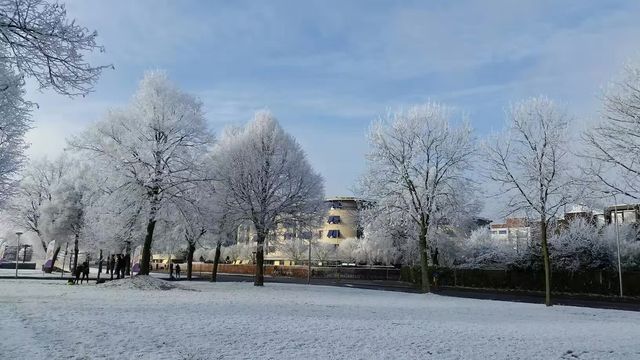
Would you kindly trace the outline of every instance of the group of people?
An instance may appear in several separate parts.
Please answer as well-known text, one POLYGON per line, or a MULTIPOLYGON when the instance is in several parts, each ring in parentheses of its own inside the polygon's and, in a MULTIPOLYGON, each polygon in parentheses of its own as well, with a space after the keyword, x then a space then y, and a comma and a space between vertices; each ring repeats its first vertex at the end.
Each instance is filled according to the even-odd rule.
MULTIPOLYGON (((175 277, 176 279, 180 279, 180 273, 181 269, 179 264, 176 264, 175 267, 175 277)), ((173 279, 174 279, 174 264, 172 263, 170 263, 169 268, 170 278, 173 279)))
POLYGON ((115 271, 117 279, 124 278, 126 273, 128 273, 128 269, 130 262, 130 254, 121 255, 123 254, 117 254, 107 258, 106 269, 107 274, 111 274, 110 275, 112 281, 114 277, 114 271, 115 271))

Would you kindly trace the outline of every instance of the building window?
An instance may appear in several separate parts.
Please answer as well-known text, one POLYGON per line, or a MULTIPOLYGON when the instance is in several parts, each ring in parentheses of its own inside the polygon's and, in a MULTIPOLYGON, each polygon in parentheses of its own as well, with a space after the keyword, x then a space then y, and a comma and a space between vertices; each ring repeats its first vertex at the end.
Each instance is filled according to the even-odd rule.
POLYGON ((497 232, 501 235, 505 235, 507 234, 507 230, 500 230, 497 232))
POLYGON ((333 201, 331 204, 332 209, 342 209, 342 203, 339 201, 333 201))
POLYGON ((340 231, 338 230, 328 230, 327 235, 328 238, 339 238, 340 236, 340 231))
POLYGON ((329 216, 328 221, 329 224, 337 224, 341 222, 340 216, 329 216))

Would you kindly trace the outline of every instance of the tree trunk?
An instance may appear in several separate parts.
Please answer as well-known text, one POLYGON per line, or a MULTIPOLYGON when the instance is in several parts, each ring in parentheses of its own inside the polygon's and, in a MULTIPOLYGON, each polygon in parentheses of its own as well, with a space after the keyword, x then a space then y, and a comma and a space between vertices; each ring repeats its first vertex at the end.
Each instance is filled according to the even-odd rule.
POLYGON ((55 267, 55 263, 60 250, 61 249, 60 246, 57 246, 54 251, 52 259, 51 267, 49 271, 47 272, 49 273, 53 272, 53 271, 55 267))
POLYGON ((187 256, 187 280, 191 280, 192 279, 193 259, 195 248, 195 244, 189 242, 187 250, 188 251, 187 256))
POLYGON ((153 235, 156 223, 155 217, 153 217, 148 220, 147 229, 142 251, 140 270, 139 275, 149 275, 149 271, 151 258, 151 247, 153 239, 153 235))
POLYGON ((547 237, 547 225, 546 220, 543 215, 541 219, 541 233, 542 251, 544 268, 545 282, 545 306, 552 306, 551 299, 551 273, 549 255, 547 237))
POLYGON ((99 261, 98 266, 97 281, 101 280, 100 279, 100 276, 102 271, 103 253, 102 249, 100 249, 99 252, 99 261))
POLYGON ((265 234, 258 234, 256 253, 256 264, 255 275, 254 286, 264 286, 264 271, 263 267, 264 261, 264 246, 265 234))
POLYGON ((423 226, 420 231, 419 238, 419 245, 421 265, 421 292, 426 293, 430 292, 429 269, 428 270, 429 250, 427 244, 427 229, 423 226))
POLYGON ((211 282, 216 282, 217 280, 217 273, 221 252, 221 242, 217 242, 213 265, 212 269, 212 273, 211 282))
POLYGON ((74 259, 73 276, 75 276, 77 269, 77 265, 79 249, 78 250, 79 236, 76 232, 75 236, 74 245, 74 259))

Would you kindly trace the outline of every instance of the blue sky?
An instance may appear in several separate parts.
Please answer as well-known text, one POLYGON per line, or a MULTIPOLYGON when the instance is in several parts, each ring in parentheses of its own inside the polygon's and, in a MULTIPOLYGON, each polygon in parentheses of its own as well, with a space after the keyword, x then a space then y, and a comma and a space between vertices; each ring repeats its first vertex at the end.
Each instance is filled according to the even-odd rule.
POLYGON ((37 127, 28 134, 31 156, 52 155, 64 149, 64 137, 99 119, 108 109, 126 104, 145 69, 163 69, 184 89, 199 96, 205 104, 209 122, 214 130, 250 119, 254 111, 268 107, 303 146, 315 168, 325 176, 327 195, 348 195, 357 177, 364 169, 365 135, 371 121, 378 115, 430 99, 441 101, 466 112, 479 137, 500 129, 504 122, 504 108, 508 103, 532 95, 545 94, 566 104, 579 123, 597 116, 599 92, 609 79, 617 74, 625 62, 638 56, 640 2, 632 1, 300 1, 66 1, 69 15, 85 26, 96 30, 107 52, 90 56, 97 63, 114 63, 115 70, 105 72, 94 92, 85 98, 69 99, 30 88, 28 96, 41 105, 34 115, 37 127))

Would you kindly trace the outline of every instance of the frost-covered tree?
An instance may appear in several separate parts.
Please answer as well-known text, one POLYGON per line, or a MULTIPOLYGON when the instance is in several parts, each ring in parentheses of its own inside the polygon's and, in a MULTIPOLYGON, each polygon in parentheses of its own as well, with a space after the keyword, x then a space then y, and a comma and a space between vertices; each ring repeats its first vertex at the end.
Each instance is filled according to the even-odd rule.
POLYGON ((20 76, 14 73, 4 64, 0 61, 0 206, 3 206, 10 197, 16 193, 18 179, 17 175, 21 168, 25 159, 23 153, 27 146, 24 140, 24 134, 30 129, 30 111, 33 105, 23 99, 24 91, 22 80, 20 76))
POLYGON ((317 213, 322 206, 323 194, 322 177, 315 172, 307 161, 305 153, 293 137, 285 132, 274 117, 269 112, 258 112, 250 123, 241 129, 228 130, 217 145, 214 154, 214 167, 217 171, 215 188, 228 194, 230 209, 238 220, 251 221, 255 229, 257 242, 255 286, 263 286, 264 243, 268 235, 277 229, 277 225, 283 221, 293 221, 301 217, 305 218, 310 213, 317 213))
POLYGON ((464 122, 456 127, 453 110, 441 104, 429 102, 429 103, 389 115, 374 123, 369 133, 369 151, 367 155, 368 168, 361 184, 365 197, 394 212, 407 213, 417 233, 416 241, 419 248, 423 292, 429 292, 429 274, 430 242, 429 235, 446 209, 461 208, 461 189, 472 187, 469 178, 470 171, 473 167, 476 153, 476 144, 470 127, 464 122))
POLYGON ((227 246, 222 248, 221 256, 226 259, 228 257, 230 262, 234 263, 238 261, 246 261, 252 259, 252 253, 255 248, 252 244, 245 244, 239 243, 241 244, 236 244, 227 246))
POLYGON ((367 258, 365 260, 369 263, 398 264, 402 263, 411 264, 410 258, 416 256, 410 250, 413 248, 409 245, 416 242, 410 239, 416 235, 409 236, 412 227, 409 219, 402 213, 386 211, 380 207, 376 207, 371 209, 366 209, 362 211, 363 229, 363 251, 367 258))
POLYGON ((584 169, 587 179, 600 188, 604 187, 606 191, 617 193, 636 200, 640 199, 640 146, 640 66, 628 65, 625 69, 621 78, 610 85, 603 97, 603 109, 600 122, 594 127, 585 132, 583 139, 586 145, 586 151, 582 154, 588 161, 588 165, 584 169))
POLYGON ((102 47, 96 44, 97 33, 77 24, 74 20, 68 20, 64 5, 40 0, 1 0, 0 5, 0 90, 0 206, 12 194, 16 184, 16 175, 19 171, 24 160, 23 153, 27 146, 23 138, 30 125, 30 114, 33 104, 24 99, 24 78, 31 78, 36 80, 41 89, 50 88, 61 94, 70 96, 87 94, 91 90, 105 66, 92 66, 85 59, 85 55, 94 51, 103 51, 102 47))
POLYGON ((43 220, 44 231, 52 238, 56 239, 73 238, 74 247, 73 252, 74 255, 73 260, 74 272, 77 265, 78 259, 80 237, 83 232, 85 211, 92 194, 85 181, 82 168, 76 168, 71 175, 63 182, 53 189, 52 196, 52 201, 47 202, 43 207, 43 220))
POLYGON ((101 161, 93 160, 88 171, 95 176, 87 177, 90 181, 88 186, 91 190, 91 197, 87 204, 84 214, 84 223, 83 238, 93 251, 101 249, 106 251, 107 255, 117 253, 123 253, 129 246, 129 249, 141 244, 144 237, 144 215, 147 209, 142 190, 138 188, 139 193, 132 193, 133 188, 128 188, 129 191, 121 191, 122 187, 126 185, 127 181, 114 172, 103 171, 107 168, 101 161))
POLYGON ((489 228, 485 227, 474 230, 467 238, 457 241, 456 246, 457 254, 454 262, 456 267, 471 268, 504 268, 512 263, 515 259, 516 254, 514 249, 510 246, 508 242, 501 239, 492 238, 489 228))
POLYGON ((609 224, 604 230, 602 234, 604 241, 610 249, 611 256, 615 257, 617 253, 617 236, 620 241, 620 251, 621 265, 623 269, 636 270, 640 270, 640 240, 640 228, 632 224, 621 224, 623 225, 609 224))
POLYGON ((345 261, 351 263, 355 263, 359 262, 363 259, 362 248, 362 243, 361 239, 353 238, 346 238, 340 242, 340 244, 337 250, 337 256, 341 261, 345 261))
POLYGON ((203 169, 203 158, 214 139, 206 124, 201 102, 191 95, 180 90, 168 80, 167 76, 161 72, 148 72, 140 83, 139 87, 129 106, 123 109, 109 112, 105 119, 95 124, 81 135, 73 138, 69 143, 77 150, 89 153, 102 161, 106 166, 105 171, 116 172, 123 181, 115 191, 142 197, 146 221, 146 228, 141 260, 141 274, 148 274, 155 226, 162 209, 169 203, 184 196, 186 192, 196 187, 197 183, 204 180, 203 169))
MULTIPOLYGON (((65 5, 41 0, 2 0, 0 4, 0 41, 3 55, 0 60, 24 76, 34 78, 42 88, 52 88, 63 95, 84 95, 91 91, 95 83, 104 69, 112 66, 93 66, 84 59, 86 54, 95 51, 104 51, 103 47, 96 44, 97 32, 88 29, 67 18, 65 5)), ((1 90, 9 84, 3 84, 1 90)))
POLYGON ((323 265, 330 261, 336 260, 337 248, 335 244, 327 243, 319 241, 312 241, 312 258, 316 260, 323 265))
POLYGON ((69 177, 75 164, 67 156, 61 156, 53 160, 45 158, 32 160, 23 171, 16 196, 10 202, 9 207, 14 221, 17 225, 37 234, 41 241, 44 249, 49 240, 45 235, 43 220, 43 207, 54 200, 53 196, 56 189, 69 177))
POLYGON ((46 159, 35 160, 31 162, 24 172, 20 183, 19 194, 12 199, 10 207, 14 222, 38 235, 44 249, 51 240, 58 240, 58 244, 54 251, 54 256, 58 253, 62 241, 73 239, 74 243, 74 252, 77 256, 78 248, 78 241, 83 231, 84 225, 84 212, 88 201, 92 196, 87 179, 88 169, 75 160, 65 155, 61 155, 53 161, 46 159))
POLYGON ((534 213, 538 221, 545 276, 545 304, 551 307, 550 284, 551 280, 548 241, 548 227, 562 208, 572 200, 573 181, 569 159, 568 127, 569 119, 565 111, 559 107, 551 100, 545 97, 536 97, 515 103, 507 112, 507 127, 504 133, 486 146, 491 179, 501 185, 502 189, 509 198, 507 205, 509 211, 513 213, 534 213))
POLYGON ((167 221, 170 225, 171 230, 169 236, 176 238, 181 238, 185 241, 187 257, 187 279, 191 281, 193 267, 194 253, 198 247, 202 248, 210 242, 212 230, 219 230, 215 228, 216 221, 215 216, 217 212, 215 200, 216 198, 212 187, 209 182, 202 181, 197 186, 183 194, 180 198, 173 201, 169 209, 167 221))
POLYGON ((276 243, 276 249, 284 255, 288 259, 292 260, 296 263, 308 257, 308 251, 310 245, 308 239, 304 239, 297 237, 288 237, 286 238, 278 239, 276 243))
POLYGON ((559 231, 550 238, 550 245, 551 261, 553 268, 560 270, 573 271, 596 269, 604 269, 611 268, 613 263, 613 253, 596 225, 583 219, 576 219, 568 224, 567 228, 559 231))

